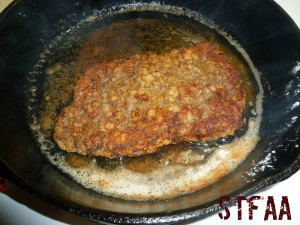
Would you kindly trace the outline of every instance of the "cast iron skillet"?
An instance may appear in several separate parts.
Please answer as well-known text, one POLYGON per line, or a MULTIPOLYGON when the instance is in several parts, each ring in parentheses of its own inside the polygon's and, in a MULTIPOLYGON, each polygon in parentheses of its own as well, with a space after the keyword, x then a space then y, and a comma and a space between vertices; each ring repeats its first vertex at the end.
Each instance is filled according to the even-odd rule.
MULTIPOLYGON (((235 196, 240 195, 250 195, 265 186, 286 179, 299 169, 300 161, 299 154, 300 138, 300 109, 299 105, 300 97, 300 34, 298 29, 288 16, 273 1, 261 0, 249 0, 245 1, 233 0, 176 0, 163 0, 164 4, 180 6, 198 13, 209 20, 213 21, 236 39, 248 53, 257 68, 261 73, 264 88, 263 115, 262 127, 260 131, 261 139, 256 148, 250 155, 236 170, 214 185, 192 194, 176 198, 168 201, 146 202, 134 202, 106 197, 84 188, 73 181, 54 167, 43 157, 33 139, 31 131, 27 123, 25 87, 28 81, 27 77, 43 48, 48 43, 62 31, 61 21, 67 21, 70 27, 96 9, 101 9, 105 6, 128 3, 126 0, 112 2, 97 0, 51 0, 26 0, 15 2, 2 13, 0 21, 0 140, 0 161, 2 165, 1 172, 5 172, 6 176, 32 193, 62 208, 97 222, 126 224, 133 223, 173 223, 194 218, 199 219, 220 209, 218 205, 218 198, 223 195, 235 196)), ((233 199, 230 204, 234 203, 233 199)))

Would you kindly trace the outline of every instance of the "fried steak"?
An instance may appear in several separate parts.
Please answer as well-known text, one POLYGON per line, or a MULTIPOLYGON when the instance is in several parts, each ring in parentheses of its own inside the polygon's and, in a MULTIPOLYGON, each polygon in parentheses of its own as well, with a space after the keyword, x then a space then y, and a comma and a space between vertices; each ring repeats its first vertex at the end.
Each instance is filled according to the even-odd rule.
POLYGON ((155 54, 138 54, 129 58, 100 63, 87 70, 84 75, 80 76, 74 89, 73 101, 69 106, 65 107, 57 118, 54 131, 54 139, 61 149, 70 152, 75 152, 85 155, 103 156, 110 158, 125 156, 137 156, 155 152, 160 146, 186 141, 207 141, 230 135, 242 125, 243 111, 245 107, 245 94, 242 88, 242 79, 236 68, 229 60, 222 50, 208 42, 204 42, 192 47, 173 50, 171 52, 159 55, 155 54))

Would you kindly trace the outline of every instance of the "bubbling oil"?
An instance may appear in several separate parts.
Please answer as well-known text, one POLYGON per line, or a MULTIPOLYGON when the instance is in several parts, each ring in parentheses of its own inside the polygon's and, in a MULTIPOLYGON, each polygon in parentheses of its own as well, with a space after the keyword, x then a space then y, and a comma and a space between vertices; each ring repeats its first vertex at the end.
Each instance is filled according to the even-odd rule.
POLYGON ((125 199, 142 200, 168 199, 183 194, 189 193, 209 185, 234 169, 255 147, 259 139, 258 132, 261 118, 262 90, 258 73, 245 52, 242 48, 237 48, 238 44, 223 32, 216 28, 212 29, 199 18, 192 18, 179 8, 174 11, 174 6, 171 11, 167 6, 155 7, 148 6, 144 7, 129 6, 104 18, 95 16, 88 17, 84 23, 68 32, 50 45, 46 52, 38 63, 33 76, 44 76, 44 83, 38 87, 33 85, 35 91, 30 91, 32 100, 37 97, 36 89, 39 88, 43 100, 37 108, 36 104, 28 107, 32 114, 31 128, 43 153, 52 163, 79 183, 86 187, 107 195, 125 199), (182 143, 162 147, 156 153, 134 158, 124 157, 116 159, 107 159, 102 157, 82 156, 75 153, 68 153, 60 151, 53 141, 52 135, 56 118, 64 106, 68 105, 72 100, 73 89, 78 77, 88 68, 95 64, 116 59, 125 59, 136 54, 162 54, 176 49, 193 46, 204 41, 209 41, 224 51, 231 62, 235 64, 243 79, 242 87, 245 91, 247 104, 244 117, 244 123, 234 136, 224 137, 209 143, 182 143))

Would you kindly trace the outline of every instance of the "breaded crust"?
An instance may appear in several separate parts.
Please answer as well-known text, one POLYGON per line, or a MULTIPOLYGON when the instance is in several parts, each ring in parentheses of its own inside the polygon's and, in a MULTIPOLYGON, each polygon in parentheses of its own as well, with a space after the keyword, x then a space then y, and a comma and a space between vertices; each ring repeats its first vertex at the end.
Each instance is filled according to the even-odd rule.
POLYGON ((162 55, 153 54, 135 55, 127 59, 108 62, 98 64, 87 70, 85 74, 80 77, 74 89, 73 102, 62 110, 56 121, 54 133, 54 139, 61 149, 70 152, 75 152, 85 155, 103 156, 110 158, 125 156, 137 156, 155 152, 159 147, 184 141, 206 141, 233 134, 235 130, 241 126, 243 111, 245 107, 245 95, 241 85, 242 79, 236 68, 229 60, 223 51, 209 43, 205 42, 189 48, 178 49, 162 55))

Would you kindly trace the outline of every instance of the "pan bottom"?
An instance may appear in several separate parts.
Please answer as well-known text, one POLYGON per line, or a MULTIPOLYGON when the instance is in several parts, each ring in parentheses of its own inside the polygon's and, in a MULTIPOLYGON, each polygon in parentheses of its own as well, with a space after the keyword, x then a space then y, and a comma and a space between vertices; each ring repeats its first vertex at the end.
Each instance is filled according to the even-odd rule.
POLYGON ((99 14, 88 17, 77 26, 69 30, 50 44, 32 72, 33 80, 30 90, 30 96, 34 104, 29 106, 31 118, 31 127, 37 142, 41 148, 42 152, 52 164, 84 186, 103 194, 120 198, 134 200, 150 200, 167 199, 198 190, 215 182, 230 172, 240 164, 255 147, 259 139, 259 132, 262 110, 262 89, 258 73, 245 52, 235 41, 214 25, 190 12, 174 7, 151 5, 135 6, 131 5, 107 15, 99 14), (233 137, 225 137, 211 143, 184 143, 177 145, 165 147, 157 153, 137 159, 123 158, 112 160, 99 157, 86 157, 60 151, 52 140, 54 121, 60 110, 72 100, 73 88, 79 75, 92 65, 104 61, 129 57, 135 54, 151 52, 161 53, 184 47, 188 47, 207 40, 222 48, 237 67, 243 78, 243 84, 246 92, 247 108, 244 116, 245 120, 244 124, 233 137), (37 76, 43 77, 42 85, 35 83, 37 76))

